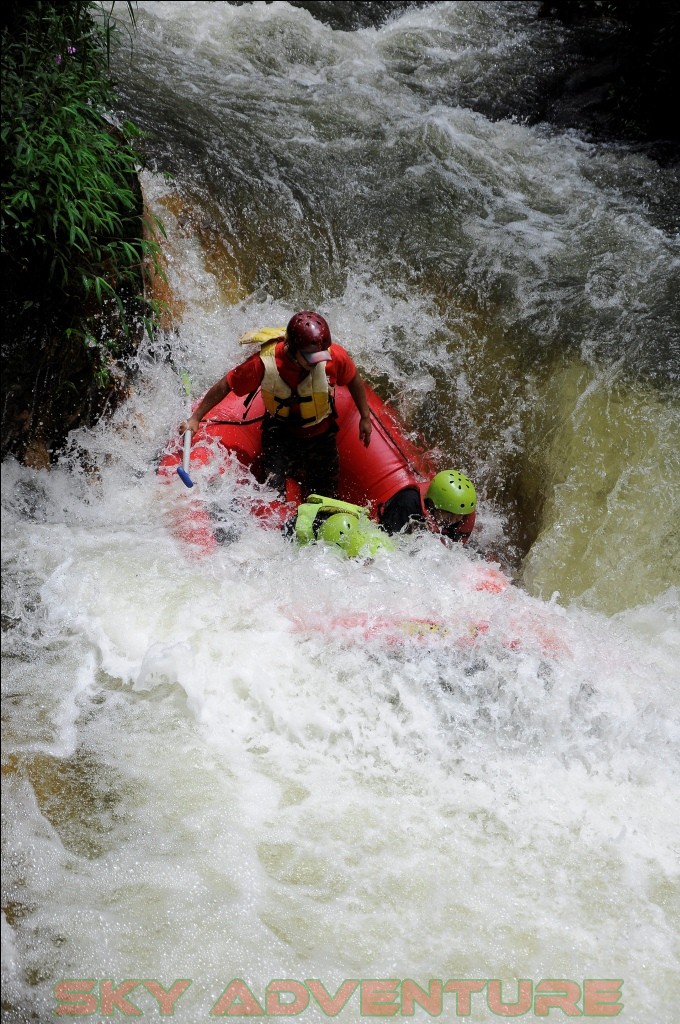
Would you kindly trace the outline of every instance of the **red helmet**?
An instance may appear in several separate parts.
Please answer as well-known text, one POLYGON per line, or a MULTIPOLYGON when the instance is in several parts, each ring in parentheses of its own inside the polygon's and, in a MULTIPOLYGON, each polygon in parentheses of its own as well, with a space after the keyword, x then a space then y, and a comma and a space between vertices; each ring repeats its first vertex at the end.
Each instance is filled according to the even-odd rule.
POLYGON ((312 311, 302 311, 295 314, 290 320, 287 326, 286 333, 287 340, 292 351, 319 351, 330 348, 331 343, 331 334, 327 321, 319 314, 312 311))

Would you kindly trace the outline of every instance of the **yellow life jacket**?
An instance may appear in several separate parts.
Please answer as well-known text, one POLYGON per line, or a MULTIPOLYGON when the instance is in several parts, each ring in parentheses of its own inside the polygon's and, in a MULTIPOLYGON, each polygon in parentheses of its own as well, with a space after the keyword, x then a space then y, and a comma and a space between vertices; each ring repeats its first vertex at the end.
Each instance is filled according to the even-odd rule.
POLYGON ((291 405, 300 405, 301 426, 306 427, 313 426, 329 416, 332 411, 333 389, 330 384, 325 369, 325 363, 317 363, 298 385, 295 391, 283 380, 276 365, 275 352, 277 341, 285 336, 285 327, 246 332, 240 339, 240 344, 261 344, 259 355, 264 365, 264 375, 261 386, 261 392, 265 407, 272 416, 280 420, 285 420, 289 417, 291 405))

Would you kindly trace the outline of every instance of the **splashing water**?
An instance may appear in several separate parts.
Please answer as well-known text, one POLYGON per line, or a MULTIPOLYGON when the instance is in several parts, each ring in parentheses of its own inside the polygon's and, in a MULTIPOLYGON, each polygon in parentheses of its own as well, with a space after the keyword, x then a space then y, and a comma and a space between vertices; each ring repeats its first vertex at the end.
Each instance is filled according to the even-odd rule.
MULTIPOLYGON (((642 158, 508 120, 491 121, 474 107, 477 93, 494 102, 557 43, 532 33, 531 4, 443 4, 402 10, 379 26, 343 32, 286 3, 240 5, 140 3, 133 54, 115 58, 126 114, 152 130, 156 168, 142 175, 146 200, 169 227, 165 248, 177 315, 173 329, 141 350, 134 393, 109 423, 71 434, 69 451, 49 473, 3 463, 4 969, 8 1021, 43 1020, 54 1014, 60 980, 126 980, 193 981, 174 1006, 177 1021, 206 1020, 230 981, 241 977, 261 1004, 269 981, 319 979, 331 994, 350 979, 501 979, 509 1002, 520 979, 622 979, 623 1021, 672 1024, 678 963, 678 597, 677 310, 671 300, 678 248, 657 207, 669 193, 669 175, 642 158), (194 489, 156 478, 157 461, 184 414, 184 392, 174 367, 188 367, 196 397, 244 354, 236 342, 244 329, 286 321, 293 308, 318 305, 365 374, 442 459, 467 469, 481 493, 478 544, 515 560, 513 585, 476 550, 447 550, 434 537, 414 537, 360 565, 319 546, 299 549, 237 509, 262 491, 232 473, 197 472, 194 489), (173 518, 207 499, 230 540, 202 559, 173 533, 173 518)), ((160 1004, 140 985, 127 998, 153 1020, 160 1004)), ((477 993, 468 1019, 495 1020, 484 993, 477 993)), ((329 1015, 311 998, 301 1020, 324 1021, 329 1015)), ((358 993, 337 1019, 362 1019, 358 993)))

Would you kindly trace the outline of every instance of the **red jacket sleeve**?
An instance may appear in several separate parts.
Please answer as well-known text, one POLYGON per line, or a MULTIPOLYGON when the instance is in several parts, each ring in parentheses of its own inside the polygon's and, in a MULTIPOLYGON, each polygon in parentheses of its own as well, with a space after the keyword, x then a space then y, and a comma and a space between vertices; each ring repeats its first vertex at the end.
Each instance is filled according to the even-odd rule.
POLYGON ((340 386, 346 386, 351 382, 356 374, 357 370, 356 366, 352 358, 344 347, 334 342, 331 347, 331 352, 332 358, 331 362, 326 364, 329 378, 332 384, 336 384, 340 386))
POLYGON ((264 365, 257 351, 243 362, 226 374, 227 383, 232 391, 238 396, 245 396, 256 390, 261 383, 264 376, 264 365))

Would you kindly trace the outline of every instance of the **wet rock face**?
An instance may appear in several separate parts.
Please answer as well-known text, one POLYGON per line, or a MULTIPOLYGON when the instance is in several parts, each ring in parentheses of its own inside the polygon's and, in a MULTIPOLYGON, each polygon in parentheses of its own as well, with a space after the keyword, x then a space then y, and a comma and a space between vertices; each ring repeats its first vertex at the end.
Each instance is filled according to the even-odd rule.
POLYGON ((593 5, 559 1, 541 3, 538 18, 559 20, 567 30, 563 62, 546 74, 544 95, 536 105, 531 119, 544 120, 557 126, 582 130, 596 140, 617 141, 637 146, 662 163, 676 163, 680 158, 680 127, 669 107, 680 86, 680 72, 677 59, 677 45, 680 32, 680 8, 664 0, 653 7, 634 2, 611 4, 611 17, 593 17, 593 5))
POLYGON ((82 342, 51 344, 51 338, 46 338, 22 358, 19 351, 7 360, 2 387, 2 459, 10 455, 35 468, 45 468, 55 460, 66 441, 69 431, 81 425, 92 425, 104 414, 112 411, 128 393, 129 375, 121 362, 112 363, 105 380, 100 383, 82 342))
POLYGON ((91 324, 90 311, 73 308, 67 297, 51 293, 38 278, 24 281, 20 295, 9 290, 4 310, 3 371, 0 381, 0 398, 2 411, 1 452, 3 459, 10 455, 35 468, 45 468, 57 458, 71 430, 83 425, 91 426, 103 415, 111 413, 129 392, 131 373, 128 361, 142 337, 141 329, 136 337, 123 335, 116 315, 109 318, 105 307, 97 313, 97 322, 102 335, 114 339, 115 351, 86 344, 80 328, 91 324), (64 325, 74 325, 73 335, 67 332, 64 325))

